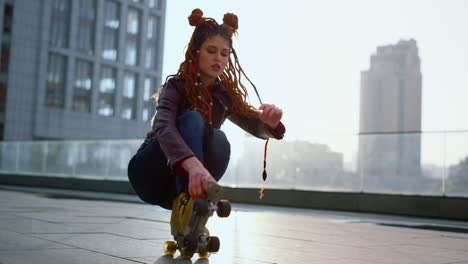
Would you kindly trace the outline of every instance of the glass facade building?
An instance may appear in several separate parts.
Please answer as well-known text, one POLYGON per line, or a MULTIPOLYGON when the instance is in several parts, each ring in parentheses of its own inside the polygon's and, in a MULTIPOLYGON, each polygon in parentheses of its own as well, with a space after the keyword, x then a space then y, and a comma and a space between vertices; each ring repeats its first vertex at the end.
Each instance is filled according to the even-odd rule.
POLYGON ((156 92, 161 83, 163 43, 166 0, 40 0, 36 1, 20 0, 5 0, 0 2, 1 21, 2 25, 0 67, 0 140, 80 139, 142 138, 149 128, 149 121, 154 113, 155 105, 150 96, 156 92))

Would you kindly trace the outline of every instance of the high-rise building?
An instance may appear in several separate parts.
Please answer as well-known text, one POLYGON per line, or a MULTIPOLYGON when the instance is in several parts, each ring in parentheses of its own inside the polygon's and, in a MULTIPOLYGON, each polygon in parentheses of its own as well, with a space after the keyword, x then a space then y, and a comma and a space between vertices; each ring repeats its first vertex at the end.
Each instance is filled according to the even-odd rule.
POLYGON ((0 140, 7 140, 142 138, 149 128, 149 121, 154 111, 154 103, 150 97, 161 85, 162 61, 166 0, 0 0, 0 41, 1 45, 0 64, 0 140))
POLYGON ((377 48, 377 53, 371 56, 369 71, 361 71, 361 86, 360 119, 359 166, 361 175, 365 178, 367 184, 387 185, 391 182, 395 183, 395 177, 414 177, 420 175, 420 163, 421 141, 420 137, 421 127, 422 76, 420 69, 420 61, 416 41, 412 39, 407 41, 400 41, 395 45, 382 46, 377 48), (394 178, 387 183, 383 178, 394 178))

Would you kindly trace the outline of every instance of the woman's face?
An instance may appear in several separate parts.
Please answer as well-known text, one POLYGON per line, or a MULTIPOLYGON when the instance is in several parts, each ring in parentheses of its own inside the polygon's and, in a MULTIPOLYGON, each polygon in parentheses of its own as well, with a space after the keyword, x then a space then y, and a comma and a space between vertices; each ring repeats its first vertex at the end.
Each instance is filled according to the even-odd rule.
POLYGON ((227 64, 229 59, 230 49, 230 45, 228 40, 224 38, 219 35, 215 35, 206 39, 203 43, 200 48, 199 58, 200 70, 200 77, 202 81, 205 85, 211 85, 217 77, 222 74, 227 64))

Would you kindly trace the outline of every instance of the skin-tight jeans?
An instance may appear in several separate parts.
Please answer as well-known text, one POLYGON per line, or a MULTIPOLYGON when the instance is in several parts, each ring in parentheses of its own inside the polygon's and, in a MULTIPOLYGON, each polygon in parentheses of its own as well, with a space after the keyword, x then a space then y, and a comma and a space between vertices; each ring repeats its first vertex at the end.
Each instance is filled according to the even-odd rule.
MULTIPOLYGON (((167 160, 157 140, 153 139, 148 145, 133 156, 128 165, 128 176, 133 188, 139 197, 144 201, 151 204, 155 204, 167 209, 171 209, 173 201, 177 194, 183 191, 188 192, 188 186, 189 182, 188 173, 186 172, 181 175, 173 175, 168 166, 167 160)), ((230 157, 230 145, 225 135, 221 130, 214 128, 212 134, 209 134, 205 125, 203 118, 199 112, 193 110, 185 113, 179 116, 176 121, 177 127, 182 137, 194 154, 218 182, 221 179, 227 168, 230 157)))

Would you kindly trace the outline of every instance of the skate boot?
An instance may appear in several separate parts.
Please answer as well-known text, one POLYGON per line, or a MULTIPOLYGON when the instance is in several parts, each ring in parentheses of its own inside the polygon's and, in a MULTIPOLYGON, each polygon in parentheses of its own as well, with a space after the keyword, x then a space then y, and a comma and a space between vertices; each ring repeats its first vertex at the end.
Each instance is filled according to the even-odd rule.
POLYGON ((175 241, 169 241, 165 242, 165 247, 164 251, 166 255, 174 255, 178 248, 183 258, 191 258, 197 252, 200 258, 208 258, 211 252, 218 252, 220 245, 219 237, 210 236, 208 229, 205 226, 208 220, 216 211, 219 217, 228 217, 231 210, 230 203, 221 199, 223 192, 223 188, 214 181, 209 181, 208 185, 206 198, 202 199, 192 199, 187 193, 182 193, 178 195, 173 204, 171 219, 171 232, 175 241))

